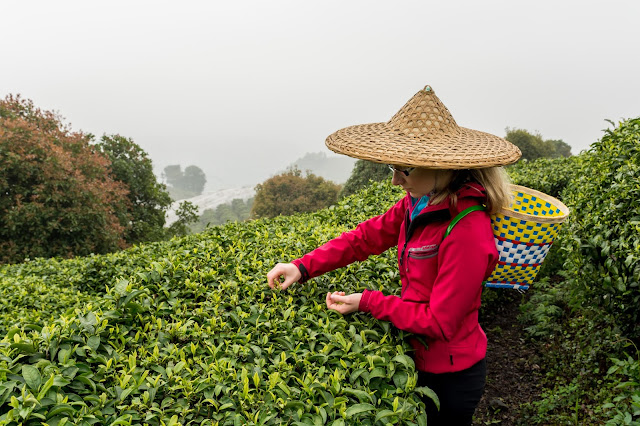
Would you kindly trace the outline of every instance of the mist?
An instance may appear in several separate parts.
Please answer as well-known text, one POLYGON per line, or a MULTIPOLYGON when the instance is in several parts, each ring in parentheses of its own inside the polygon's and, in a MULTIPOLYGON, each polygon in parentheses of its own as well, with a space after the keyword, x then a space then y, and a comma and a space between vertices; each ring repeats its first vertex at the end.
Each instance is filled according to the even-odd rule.
POLYGON ((0 69, 0 96, 19 94, 41 108, 58 111, 74 129, 97 135, 118 134, 129 137, 150 154, 158 176, 167 164, 196 165, 207 174, 207 190, 255 185, 312 151, 333 155, 324 145, 325 137, 340 128, 356 124, 387 121, 410 97, 429 83, 460 125, 504 137, 507 126, 541 133, 545 139, 563 139, 578 153, 600 138, 608 122, 636 116, 640 110, 640 57, 636 54, 639 31, 640 2, 630 1, 507 2, 342 1, 306 2, 285 1, 189 2, 114 1, 102 4, 77 1, 5 2, 0 20, 3 65, 0 69))

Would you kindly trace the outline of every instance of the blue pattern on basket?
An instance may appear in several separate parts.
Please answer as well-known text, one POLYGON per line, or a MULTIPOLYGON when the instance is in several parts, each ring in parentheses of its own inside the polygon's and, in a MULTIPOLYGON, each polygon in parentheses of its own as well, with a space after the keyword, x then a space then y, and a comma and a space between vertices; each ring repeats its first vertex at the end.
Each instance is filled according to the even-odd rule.
POLYGON ((530 216, 531 220, 525 220, 509 216, 502 212, 492 216, 492 227, 499 256, 498 264, 491 275, 484 284, 488 287, 511 288, 522 290, 528 289, 538 272, 560 228, 561 223, 544 223, 536 222, 536 216, 547 216, 556 217, 565 215, 561 209, 547 201, 521 191, 513 191, 514 198, 510 208, 515 212, 530 216))

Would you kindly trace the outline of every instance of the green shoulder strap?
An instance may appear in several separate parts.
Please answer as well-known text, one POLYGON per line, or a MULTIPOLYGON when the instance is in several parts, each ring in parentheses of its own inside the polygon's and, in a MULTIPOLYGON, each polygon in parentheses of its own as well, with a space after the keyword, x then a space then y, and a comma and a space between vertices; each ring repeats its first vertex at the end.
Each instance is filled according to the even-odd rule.
POLYGON ((459 213, 450 223, 448 227, 444 236, 445 239, 450 233, 456 224, 465 216, 470 213, 474 211, 486 210, 486 207, 482 205, 476 205, 467 208, 459 213))

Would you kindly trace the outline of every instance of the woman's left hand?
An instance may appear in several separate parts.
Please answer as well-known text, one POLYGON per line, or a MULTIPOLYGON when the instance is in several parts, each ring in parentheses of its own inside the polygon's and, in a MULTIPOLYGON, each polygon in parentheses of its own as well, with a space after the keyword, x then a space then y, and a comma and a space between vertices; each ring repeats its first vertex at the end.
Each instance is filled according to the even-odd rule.
POLYGON ((332 293, 327 293, 326 300, 327 308, 334 310, 344 315, 357 311, 358 311, 359 305, 362 295, 362 293, 354 293, 346 296, 344 292, 337 292, 332 293))

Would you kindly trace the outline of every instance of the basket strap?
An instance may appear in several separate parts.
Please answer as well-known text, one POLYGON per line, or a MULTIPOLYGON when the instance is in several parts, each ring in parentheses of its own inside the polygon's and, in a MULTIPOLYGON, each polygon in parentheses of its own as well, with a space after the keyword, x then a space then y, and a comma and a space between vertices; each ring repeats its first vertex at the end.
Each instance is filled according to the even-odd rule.
POLYGON ((447 229, 443 238, 443 239, 447 237, 450 233, 455 225, 465 216, 470 213, 474 211, 486 210, 486 207, 482 205, 476 205, 469 207, 459 213, 450 223, 447 229))

